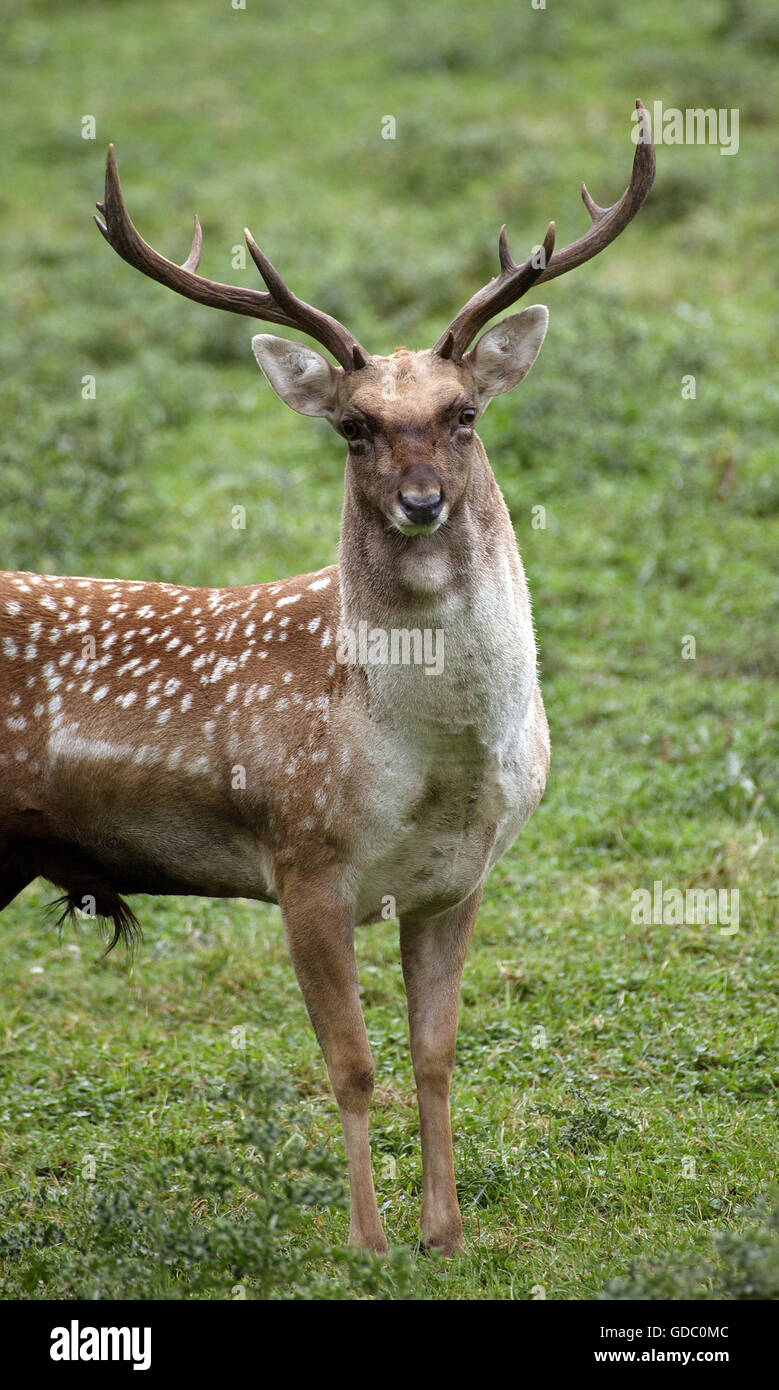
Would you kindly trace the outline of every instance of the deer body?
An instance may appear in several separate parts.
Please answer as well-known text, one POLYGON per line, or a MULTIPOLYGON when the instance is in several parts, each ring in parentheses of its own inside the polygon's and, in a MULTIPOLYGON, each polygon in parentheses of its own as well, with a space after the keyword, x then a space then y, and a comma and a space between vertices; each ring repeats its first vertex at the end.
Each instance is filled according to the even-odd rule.
POLYGON ((452 906, 472 892, 515 837, 544 790, 549 740, 538 685, 528 594, 506 509, 498 534, 490 537, 492 556, 472 553, 470 574, 444 556, 442 592, 418 598, 409 620, 409 596, 386 571, 378 594, 345 585, 340 566, 270 584, 212 591, 162 584, 15 574, 0 575, 0 610, 4 615, 0 823, 5 849, 31 877, 44 872, 78 900, 87 883, 111 893, 172 893, 254 897, 276 902, 285 855, 325 856, 349 884, 357 923, 377 918, 389 894, 405 914, 452 906), (384 632, 422 626, 445 634, 447 646, 438 674, 408 663, 358 666, 337 661, 338 634, 361 623, 384 632), (84 867, 69 879, 74 860, 84 867))
POLYGON ((37 874, 64 888, 66 913, 79 907, 114 922, 114 941, 137 925, 122 893, 240 895, 279 903, 294 967, 338 1100, 349 1168, 352 1242, 366 1248, 387 1249, 372 1182, 367 1126, 374 1068, 359 998, 353 931, 362 922, 397 914, 421 1132, 423 1180, 421 1227, 424 1241, 450 1255, 462 1246, 462 1230, 454 1178, 449 1102, 461 974, 486 874, 514 840, 543 794, 549 766, 549 736, 539 686, 529 597, 509 515, 474 426, 493 397, 514 387, 530 369, 546 334, 547 311, 538 305, 504 320, 470 345, 479 330, 532 286, 575 267, 613 240, 641 206, 651 186, 654 162, 646 115, 639 103, 639 140, 629 187, 613 208, 599 209, 582 189, 594 225, 587 234, 555 255, 551 223, 540 256, 516 266, 501 233, 499 275, 467 302, 432 350, 371 357, 337 321, 297 299, 247 233, 249 248, 268 293, 217 284, 199 275, 200 228, 184 266, 171 264, 139 238, 124 205, 112 148, 109 152, 102 233, 123 259, 190 299, 305 330, 333 354, 339 367, 299 343, 261 333, 251 341, 257 361, 277 395, 299 413, 325 418, 348 443, 339 565, 274 583, 227 589, 25 574, 0 574, 0 910, 37 874), (425 663, 412 656, 411 637, 424 638, 425 663))

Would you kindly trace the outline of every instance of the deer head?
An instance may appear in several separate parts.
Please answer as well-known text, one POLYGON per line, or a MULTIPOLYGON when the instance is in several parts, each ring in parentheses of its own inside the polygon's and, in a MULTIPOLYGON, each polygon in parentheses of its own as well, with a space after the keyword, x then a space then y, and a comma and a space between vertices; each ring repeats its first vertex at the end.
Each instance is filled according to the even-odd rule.
POLYGON ((654 179, 654 154, 647 112, 638 100, 637 145, 629 185, 616 204, 599 208, 582 184, 582 196, 593 223, 586 234, 562 250, 554 252, 555 228, 551 222, 539 251, 521 265, 512 259, 504 226, 499 239, 500 273, 467 302, 431 349, 414 353, 400 348, 390 357, 371 356, 342 324, 296 297, 246 230, 248 249, 267 287, 266 292, 219 284, 197 274, 203 238, 197 216, 191 252, 183 265, 174 265, 145 243, 131 222, 122 195, 113 145, 108 152, 105 201, 98 205, 106 220, 95 219, 101 232, 121 257, 148 276, 198 302, 302 330, 328 349, 338 366, 305 345, 264 333, 252 338, 255 357, 275 392, 296 412, 326 419, 348 443, 347 499, 361 511, 361 521, 410 539, 430 536, 456 519, 476 468, 489 466, 474 427, 493 397, 513 388, 529 372, 544 339, 548 318, 546 307, 532 306, 490 328, 471 346, 480 330, 534 287, 569 271, 599 253, 620 234, 644 203, 654 179))
POLYGON ((351 494, 379 524, 409 537, 432 534, 455 515, 466 491, 474 464, 482 457, 474 426, 492 398, 516 385, 532 366, 546 332, 548 311, 540 306, 530 308, 487 331, 472 350, 457 360, 434 349, 415 353, 401 348, 390 357, 373 357, 358 371, 345 372, 308 347, 262 333, 251 342, 258 362, 276 393, 296 411, 325 418, 348 443, 347 479, 351 494))

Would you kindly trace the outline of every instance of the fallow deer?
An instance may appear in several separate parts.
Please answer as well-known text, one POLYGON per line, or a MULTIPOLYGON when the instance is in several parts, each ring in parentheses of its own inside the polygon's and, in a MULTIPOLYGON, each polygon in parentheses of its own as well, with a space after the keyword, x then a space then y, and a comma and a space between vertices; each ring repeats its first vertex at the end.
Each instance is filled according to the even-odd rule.
POLYGON ((475 426, 493 396, 513 388, 531 368, 546 333, 547 309, 533 306, 475 335, 529 290, 580 265, 611 243, 642 207, 654 178, 654 155, 648 118, 639 101, 637 144, 629 186, 615 205, 600 209, 581 186, 592 224, 587 234, 555 254, 551 223, 541 252, 516 265, 500 232, 500 273, 469 300, 431 349, 373 356, 336 320, 296 298, 247 232, 247 244, 268 292, 215 283, 197 274, 202 238, 197 218, 191 255, 178 267, 142 241, 127 213, 111 146, 99 230, 121 258, 158 282, 199 303, 302 330, 330 351, 338 366, 298 342, 264 334, 252 338, 255 357, 277 395, 297 412, 326 419, 348 444, 339 564, 277 582, 226 589, 17 573, 0 575, 0 909, 38 874, 63 889, 65 914, 81 907, 113 922, 115 941, 138 925, 122 893, 241 896, 280 904, 292 961, 338 1102, 348 1160, 352 1243, 381 1252, 387 1248, 373 1187, 367 1126, 375 1074, 359 997, 353 931, 395 900, 420 1117, 423 1172, 421 1230, 424 1243, 451 1255, 463 1245, 454 1174, 449 1103, 462 968, 487 873, 513 842, 543 794, 551 756, 528 593, 511 521, 475 426), (339 642, 363 623, 370 635, 435 631, 444 639, 443 667, 435 674, 415 660, 337 659, 339 642))

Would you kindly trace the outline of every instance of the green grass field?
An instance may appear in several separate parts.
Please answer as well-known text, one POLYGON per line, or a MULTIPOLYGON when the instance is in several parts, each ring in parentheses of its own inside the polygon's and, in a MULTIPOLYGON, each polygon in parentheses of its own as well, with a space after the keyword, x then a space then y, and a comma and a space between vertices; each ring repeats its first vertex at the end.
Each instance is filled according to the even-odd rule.
POLYGON ((600 1291, 696 1297, 779 1297, 776 1227, 776 743, 769 713, 775 662, 777 459, 769 422, 777 391, 769 372, 771 124, 779 27, 761 0, 659 0, 644 9, 607 0, 510 5, 323 0, 315 9, 278 0, 67 3, 5 7, 4 179, 0 199, 6 307, 0 330, 0 567, 214 585, 257 582, 322 566, 336 558, 344 452, 328 426, 287 412, 257 373, 249 347, 252 323, 189 304, 139 276, 110 253, 90 221, 109 140, 116 143, 127 202, 142 234, 170 258, 185 259, 195 209, 205 226, 205 275, 255 285, 231 260, 246 224, 299 295, 341 317, 373 352, 430 345, 465 299, 495 271, 501 222, 519 259, 555 217, 560 245, 586 230, 579 181, 603 204, 615 200, 629 177, 633 102, 739 110, 739 153, 723 157, 715 145, 660 145, 651 202, 614 248, 535 296, 550 307, 550 334, 529 381, 493 404, 480 431, 512 514, 534 601, 554 759, 548 792, 517 844, 490 878, 466 969, 453 1097, 455 1152, 468 1252, 450 1264, 414 1252, 422 1173, 395 924, 361 930, 357 956, 378 1081, 372 1136, 379 1201, 396 1254, 388 1263, 346 1256, 345 1172, 336 1109, 288 958, 278 910, 245 901, 135 899, 146 937, 133 963, 118 950, 105 959, 89 925, 59 937, 44 909, 55 893, 39 880, 4 912, 0 1032, 0 1293, 4 1297, 354 1297, 594 1299, 600 1291), (662 885, 739 890, 739 928, 633 923, 632 893, 662 885), (231 528, 233 506, 246 507, 246 529, 231 528), (382 139, 382 117, 392 114, 397 138, 382 139))

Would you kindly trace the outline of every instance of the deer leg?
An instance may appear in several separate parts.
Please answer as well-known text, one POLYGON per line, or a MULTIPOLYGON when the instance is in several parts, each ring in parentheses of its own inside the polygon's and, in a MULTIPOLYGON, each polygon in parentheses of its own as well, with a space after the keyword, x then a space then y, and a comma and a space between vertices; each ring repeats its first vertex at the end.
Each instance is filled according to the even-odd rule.
POLYGON ((455 1185, 449 1095, 454 1060, 462 969, 481 897, 481 885, 467 900, 440 915, 411 922, 400 918, 400 938, 403 972, 407 996, 412 1059, 417 1087, 420 1117, 423 1185, 421 1221, 422 1241, 428 1248, 437 1248, 450 1257, 463 1247, 461 1218, 455 1185))
POLYGON ((309 881, 282 887, 280 899, 290 953, 307 1009, 323 1053, 340 1114, 348 1164, 350 1195, 350 1243, 359 1248, 386 1253, 387 1243, 379 1215, 373 1183, 368 1128, 369 1109, 374 1087, 374 1068, 359 997, 359 987, 354 948, 354 925, 352 911, 330 890, 316 892, 309 881))

